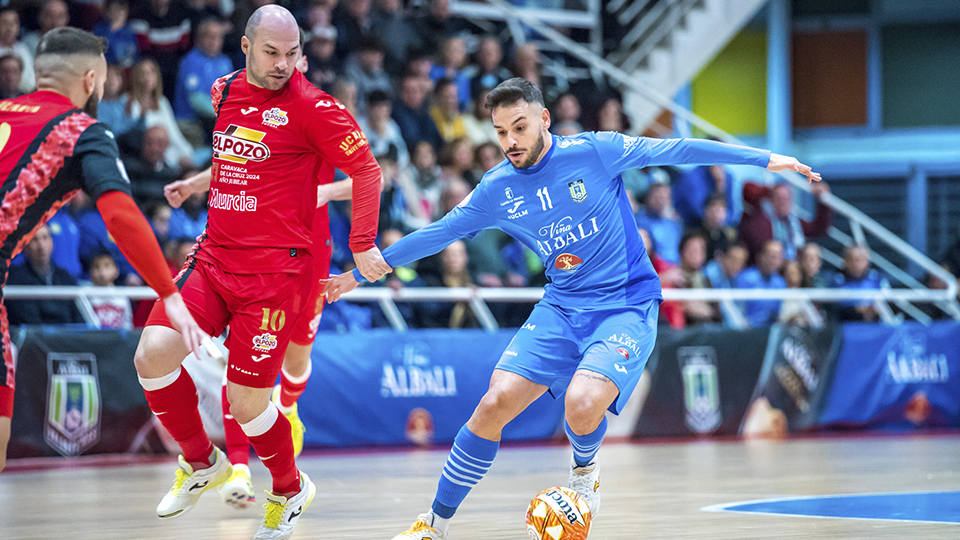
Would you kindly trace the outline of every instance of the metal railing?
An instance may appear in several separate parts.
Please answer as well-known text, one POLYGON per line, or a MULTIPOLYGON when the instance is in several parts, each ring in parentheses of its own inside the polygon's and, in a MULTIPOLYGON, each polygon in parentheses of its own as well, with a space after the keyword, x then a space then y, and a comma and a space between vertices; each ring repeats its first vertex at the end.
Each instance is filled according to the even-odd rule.
MULTIPOLYGON (((745 319, 737 302, 763 300, 797 301, 805 304, 806 310, 812 317, 811 324, 818 325, 812 303, 833 303, 849 301, 868 301, 874 305, 884 322, 895 325, 902 320, 891 311, 887 303, 915 302, 920 303, 936 303, 948 301, 952 298, 950 291, 922 289, 830 289, 822 288, 800 289, 663 289, 665 301, 700 301, 719 302, 730 315, 732 327, 746 327, 745 319)), ((393 328, 398 331, 406 331, 408 327, 397 306, 396 302, 468 302, 482 327, 490 332, 500 328, 486 303, 491 302, 536 303, 542 298, 544 291, 540 288, 402 288, 396 291, 386 287, 361 287, 343 296, 343 300, 355 302, 376 302, 393 328)), ((127 297, 132 300, 155 299, 157 294, 148 287, 123 287, 110 289, 105 293, 103 288, 88 286, 7 286, 2 290, 5 299, 51 299, 76 300, 79 306, 89 305, 89 297, 102 297, 106 294, 127 297)), ((92 310, 80 308, 91 327, 99 327, 92 310)), ((930 323, 930 316, 916 317, 922 323, 930 323)))

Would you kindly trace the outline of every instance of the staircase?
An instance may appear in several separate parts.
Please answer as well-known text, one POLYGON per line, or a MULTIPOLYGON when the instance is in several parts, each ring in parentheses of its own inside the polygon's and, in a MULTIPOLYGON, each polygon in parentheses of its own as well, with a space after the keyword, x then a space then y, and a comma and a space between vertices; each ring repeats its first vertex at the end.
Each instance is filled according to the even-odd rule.
MULTIPOLYGON (((663 95, 672 96, 697 75, 751 19, 767 0, 612 0, 605 10, 616 18, 615 25, 624 30, 622 37, 617 36, 617 46, 606 56, 607 60, 663 95)), ((624 88, 624 110, 630 116, 632 125, 639 131, 653 122, 661 112, 661 108, 629 88, 624 88)))

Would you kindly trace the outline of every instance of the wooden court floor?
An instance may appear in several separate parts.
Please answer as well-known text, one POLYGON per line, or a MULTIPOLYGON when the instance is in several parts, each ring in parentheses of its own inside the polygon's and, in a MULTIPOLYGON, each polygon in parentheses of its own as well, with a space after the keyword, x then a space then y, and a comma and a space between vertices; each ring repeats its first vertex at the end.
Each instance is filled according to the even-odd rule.
MULTIPOLYGON (((940 436, 887 436, 844 438, 808 438, 777 441, 606 444, 601 451, 603 504, 589 540, 677 539, 960 539, 960 525, 876 520, 826 519, 706 512, 704 506, 777 497, 863 493, 960 491, 960 435, 940 436)), ((0 539, 249 539, 259 525, 261 508, 235 511, 223 505, 215 492, 208 492, 188 515, 163 522, 155 517, 155 506, 172 481, 175 464, 173 460, 119 467, 85 467, 0 474, 0 539)), ((430 503, 447 450, 349 454, 313 454, 299 459, 300 466, 318 483, 317 497, 300 521, 294 539, 339 539, 388 540, 408 526, 430 503)), ((570 450, 562 446, 503 448, 485 480, 468 497, 450 526, 450 540, 528 539, 522 525, 528 500, 543 488, 565 484, 570 450)), ((269 487, 267 471, 257 462, 253 465, 254 483, 262 503, 262 490, 269 487)))

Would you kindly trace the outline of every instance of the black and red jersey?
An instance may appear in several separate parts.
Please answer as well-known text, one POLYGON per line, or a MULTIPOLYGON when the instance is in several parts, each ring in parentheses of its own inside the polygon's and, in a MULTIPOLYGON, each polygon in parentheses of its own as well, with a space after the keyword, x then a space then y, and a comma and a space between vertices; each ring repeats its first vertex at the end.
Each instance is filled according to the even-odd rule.
POLYGON ((84 189, 94 200, 107 191, 119 191, 130 195, 129 183, 113 135, 106 126, 74 106, 66 96, 50 91, 38 91, 15 99, 0 101, 0 172, 3 182, 0 192, 0 261, 4 275, 8 263, 32 237, 35 231, 64 204, 77 189, 84 189))
POLYGON ((312 245, 317 185, 332 181, 334 166, 353 177, 353 218, 350 245, 352 251, 359 252, 374 247, 379 209, 379 189, 381 174, 363 134, 348 111, 336 100, 310 84, 300 72, 295 71, 289 82, 277 91, 261 88, 248 83, 245 69, 218 79, 211 92, 217 119, 213 140, 213 158, 207 229, 195 255, 199 258, 220 265, 227 271, 235 273, 301 272, 304 263, 291 255, 312 245))

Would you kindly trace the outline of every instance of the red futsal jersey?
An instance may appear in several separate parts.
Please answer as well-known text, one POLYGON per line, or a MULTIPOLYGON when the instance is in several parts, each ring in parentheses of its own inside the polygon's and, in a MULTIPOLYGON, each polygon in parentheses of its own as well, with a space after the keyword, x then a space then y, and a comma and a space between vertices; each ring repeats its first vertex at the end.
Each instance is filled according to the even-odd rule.
POLYGON ((317 185, 336 167, 353 177, 354 214, 349 247, 354 253, 374 248, 378 217, 380 172, 363 134, 352 117, 338 101, 310 84, 298 70, 284 87, 275 91, 248 84, 245 69, 221 78, 213 85, 212 96, 217 118, 213 141, 213 159, 207 228, 196 253, 197 258, 216 264, 229 273, 306 272, 309 260, 299 255, 312 244, 317 185))

